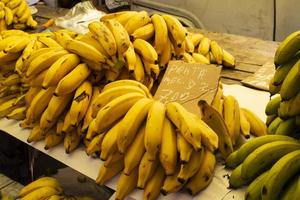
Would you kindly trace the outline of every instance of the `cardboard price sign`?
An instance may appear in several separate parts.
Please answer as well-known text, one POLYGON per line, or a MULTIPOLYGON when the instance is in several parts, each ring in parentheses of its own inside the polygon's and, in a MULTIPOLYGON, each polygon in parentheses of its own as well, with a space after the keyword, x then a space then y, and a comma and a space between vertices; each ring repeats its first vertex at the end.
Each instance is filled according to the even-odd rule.
POLYGON ((163 78, 156 92, 154 97, 159 100, 165 103, 175 101, 182 104, 187 109, 191 112, 198 113, 199 111, 197 104, 199 100, 206 100, 208 104, 211 104, 216 92, 218 86, 218 82, 220 77, 221 67, 217 67, 216 65, 204 65, 193 63, 188 63, 181 61, 171 61, 168 66, 163 78))

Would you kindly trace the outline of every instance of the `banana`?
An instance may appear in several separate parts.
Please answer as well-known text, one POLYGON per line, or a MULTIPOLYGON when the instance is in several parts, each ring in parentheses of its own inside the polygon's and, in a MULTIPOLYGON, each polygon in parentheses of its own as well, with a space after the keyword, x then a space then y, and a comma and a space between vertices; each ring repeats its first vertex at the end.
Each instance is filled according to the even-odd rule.
POLYGON ((182 183, 182 184, 186 183, 188 179, 192 177, 196 174, 200 167, 203 159, 204 154, 204 150, 202 148, 199 152, 193 151, 190 159, 189 162, 185 163, 186 164, 181 164, 181 167, 177 177, 178 181, 182 183))
MULTIPOLYGON (((40 87, 30 87, 28 91, 26 92, 25 97, 25 101, 27 106, 29 106, 31 103, 34 97, 38 94, 41 89, 40 87)), ((1 99, 0 102, 1 104, 1 99)))
POLYGON ((190 39, 189 34, 185 39, 184 43, 185 41, 185 51, 190 54, 192 54, 194 52, 195 48, 195 47, 192 40, 190 39))
POLYGON ((279 45, 275 53, 274 62, 276 66, 282 65, 283 64, 290 60, 297 53, 300 48, 299 46, 300 42, 300 31, 296 31, 287 36, 279 45))
POLYGON ((20 5, 22 0, 12 0, 10 1, 5 5, 11 9, 13 9, 19 6, 20 5))
POLYGON ((191 144, 186 141, 186 140, 178 130, 177 132, 177 147, 180 157, 180 163, 185 164, 183 163, 188 163, 192 154, 193 150, 193 148, 191 144))
POLYGON ((135 54, 135 64, 133 70, 130 72, 134 75, 132 75, 136 81, 141 82, 143 82, 145 78, 145 71, 143 63, 141 58, 136 52, 135 54))
POLYGON ((275 134, 278 135, 292 135, 292 134, 295 130, 297 127, 295 122, 295 118, 288 118, 290 119, 283 120, 279 125, 276 130, 275 134))
MULTIPOLYGON (((125 25, 129 20, 129 19, 133 19, 138 13, 137 11, 127 11, 123 12, 118 12, 119 14, 120 15, 116 14, 118 15, 113 18, 120 22, 124 27, 125 25)), ((100 20, 101 22, 101 19, 100 20)))
POLYGON ((96 121, 96 132, 100 133, 109 128, 112 124, 125 115, 130 108, 140 99, 144 97, 144 96, 139 93, 128 93, 114 99, 101 109, 99 111, 95 119, 96 121))
POLYGON ((218 136, 219 137, 218 144, 219 149, 221 153, 224 158, 227 158, 229 154, 233 152, 233 147, 231 139, 229 135, 227 127, 221 115, 214 109, 206 103, 207 102, 202 100, 198 102, 198 105, 203 116, 202 117, 203 121, 213 129, 218 136))
POLYGON ((249 154, 245 160, 243 162, 241 173, 242 178, 246 179, 247 180, 254 180, 257 176, 263 172, 268 169, 282 157, 287 154, 293 151, 298 150, 300 149, 300 143, 298 142, 282 141, 275 141, 270 143, 262 145, 249 154))
POLYGON ((203 38, 202 38, 200 43, 198 47, 198 53, 202 54, 203 55, 207 55, 207 52, 208 54, 211 48, 211 40, 209 38, 205 37, 203 38))
POLYGON ((286 77, 289 72, 292 68, 297 62, 299 59, 299 55, 296 56, 292 59, 290 60, 286 63, 282 65, 277 67, 273 78, 274 80, 274 85, 278 85, 282 84, 282 83, 286 77))
POLYGON ((120 172, 121 172, 124 166, 124 163, 122 162, 117 162, 115 163, 109 167, 105 167, 104 165, 101 166, 96 179, 96 183, 100 185, 104 185, 105 181, 106 182, 115 176, 120 172))
POLYGON ((97 135, 101 134, 100 133, 96 131, 96 120, 94 119, 90 122, 86 135, 86 140, 91 141, 93 138, 94 137, 97 135))
POLYGON ((164 104, 159 101, 154 101, 149 110, 147 118, 147 122, 146 124, 144 142, 145 148, 148 154, 148 159, 151 161, 155 160, 155 158, 160 149, 162 138, 162 133, 164 124, 166 108, 164 104))
POLYGON ((143 59, 150 63, 157 64, 158 64, 158 56, 156 51, 152 45, 146 41, 141 39, 137 39, 133 42, 134 50, 142 56, 143 59))
POLYGON ((17 94, 10 94, 12 95, 8 95, 1 97, 0 98, 0 104, 2 104, 7 101, 9 100, 17 97, 17 94))
MULTIPOLYGON (((112 154, 118 150, 117 147, 117 138, 119 130, 120 125, 120 121, 119 121, 108 131, 107 132, 104 137, 101 146, 101 152, 100 159, 104 161, 112 154)), ((102 134, 104 134, 103 132, 102 134)))
POLYGON ((73 130, 65 134, 64 141, 64 147, 66 154, 68 154, 75 150, 79 145, 80 143, 80 136, 77 132, 77 129, 73 129, 73 130))
POLYGON ((20 56, 20 52, 16 53, 8 53, 10 52, 4 53, 6 52, 2 51, 0 53, 0 61, 2 65, 7 63, 13 61, 17 60, 20 56))
POLYGON ((192 177, 186 185, 186 187, 189 193, 193 195, 195 195, 202 190, 208 186, 212 180, 213 176, 214 169, 216 164, 216 160, 215 155, 211 152, 205 149, 204 151, 204 155, 202 161, 202 163, 199 169, 196 174, 192 177))
MULTIPOLYGON (((0 31, 7 30, 7 26, 5 22, 5 19, 1 19, 0 22, 0 30, 2 30, 0 31)), ((14 24, 14 29, 16 25, 17 24, 14 24)))
POLYGON ((48 89, 44 90, 45 89, 40 90, 34 98, 33 98, 31 103, 26 113, 26 119, 28 123, 29 124, 35 121, 40 118, 40 117, 50 101, 55 89, 55 87, 49 87, 48 89))
POLYGON ((263 173, 256 178, 251 183, 247 188, 245 194, 245 200, 254 200, 261 199, 261 191, 263 183, 266 181, 266 178, 268 174, 268 171, 267 171, 263 173))
POLYGON ((199 53, 192 53, 192 57, 195 62, 201 64, 210 64, 210 60, 206 58, 206 57, 199 53))
POLYGON ((181 59, 186 62, 189 63, 196 63, 196 61, 194 59, 189 53, 185 52, 182 54, 182 58, 181 59))
POLYGON ((24 25, 26 29, 26 25, 25 25, 28 19, 31 15, 31 11, 29 7, 27 7, 20 18, 19 17, 18 21, 20 24, 24 24, 24 25))
POLYGON ((5 18, 6 25, 8 25, 8 26, 12 24, 13 22, 13 14, 11 9, 7 7, 4 7, 5 15, 4 19, 5 18))
POLYGON ((298 196, 299 198, 300 193, 299 176, 295 176, 297 177, 292 178, 290 182, 291 183, 289 183, 285 186, 283 187, 285 187, 283 192, 280 196, 281 199, 283 200, 287 200, 291 199, 296 200, 298 196))
POLYGON ((48 88, 49 86, 53 86, 55 85, 66 75, 78 65, 80 61, 79 57, 75 54, 66 54, 55 61, 48 69, 44 79, 42 85, 44 88, 48 88))
POLYGON ((46 136, 44 142, 45 144, 44 149, 47 150, 48 150, 53 147, 56 146, 61 143, 64 139, 64 134, 57 135, 55 129, 51 129, 50 131, 46 133, 46 136))
POLYGON ((203 34, 199 33, 188 32, 187 38, 188 36, 189 40, 193 41, 192 42, 194 47, 197 47, 203 38, 204 37, 203 34))
POLYGON ((140 162, 142 159, 145 152, 144 140, 145 130, 145 125, 142 125, 139 129, 137 134, 136 135, 135 139, 129 147, 125 154, 124 159, 124 168, 123 172, 126 176, 127 175, 131 174, 132 170, 136 168, 140 163, 140 162))
POLYGON ((59 183, 55 178, 49 177, 42 177, 30 183, 22 188, 17 196, 21 198, 26 196, 28 194, 39 188, 47 187, 51 187, 60 191, 61 187, 60 189, 59 183))
POLYGON ((242 177, 241 173, 243 165, 243 163, 242 163, 233 170, 229 178, 229 188, 231 188, 235 189, 243 186, 246 185, 252 181, 250 180, 248 180, 242 177))
POLYGON ((143 60, 144 66, 146 73, 150 73, 146 75, 148 75, 152 77, 153 79, 157 80, 160 73, 160 69, 158 64, 148 63, 148 62, 144 60, 144 62, 143 60))
POLYGON ((273 165, 268 174, 266 180, 267 180, 263 185, 261 192, 262 196, 262 199, 265 200, 277 199, 282 191, 283 187, 291 177, 295 176, 299 171, 300 163, 300 150, 297 150, 287 154, 280 159, 273 165))
POLYGON ((59 189, 51 187, 45 186, 46 187, 41 187, 33 191, 22 198, 24 200, 41 199, 46 199, 51 196, 60 194, 62 192, 61 189, 59 189))
POLYGON ((218 149, 218 145, 219 141, 217 140, 219 140, 218 136, 213 129, 208 126, 201 118, 200 116, 190 113, 194 116, 195 122, 198 126, 201 133, 201 141, 206 148, 211 151, 214 152, 218 149))
POLYGON ((78 65, 70 72, 59 81, 55 90, 55 95, 59 96, 60 95, 65 95, 70 93, 76 90, 89 75, 91 71, 86 64, 82 63, 78 65))
POLYGON ((127 50, 130 44, 130 41, 129 36, 126 30, 117 20, 112 19, 104 21, 104 23, 112 33, 115 39, 117 47, 117 49, 119 57, 123 57, 122 56, 127 50))
POLYGON ((259 147, 265 144, 275 141, 297 141, 293 138, 288 136, 280 135, 264 135, 253 139, 243 144, 238 150, 234 152, 227 158, 226 162, 226 166, 229 167, 233 168, 237 166, 243 162, 251 152, 252 152, 259 147))
POLYGON ((92 155, 93 153, 100 152, 101 150, 101 145, 104 138, 105 134, 100 134, 96 136, 91 140, 91 141, 86 148, 86 152, 88 156, 92 155))
POLYGON ((138 175, 138 167, 132 171, 130 175, 124 175, 126 174, 122 173, 118 180, 117 185, 115 199, 117 200, 121 200, 125 199, 126 196, 135 189, 137 185, 138 175))
POLYGON ((185 45, 184 41, 181 45, 178 46, 176 41, 171 34, 170 36, 169 34, 169 38, 172 45, 172 51, 174 50, 175 55, 174 55, 176 59, 182 59, 183 55, 185 52, 185 45))
POLYGON ((100 21, 103 21, 109 19, 113 19, 117 18, 121 16, 123 16, 122 19, 124 16, 122 15, 127 14, 134 14, 138 12, 135 11, 122 11, 118 12, 110 13, 106 14, 100 18, 100 21))
POLYGON ((28 143, 35 142, 42 140, 45 138, 45 133, 44 135, 39 126, 39 124, 38 124, 34 126, 29 135, 27 139, 27 141, 28 143))
MULTIPOLYGON (((61 198, 64 198, 62 196, 58 195, 54 195, 50 196, 47 200, 61 200, 61 198)), ((83 200, 89 200, 91 199, 86 199, 84 197, 81 198, 84 198, 83 200)))
POLYGON ((84 81, 76 90, 70 109, 70 117, 71 125, 74 126, 78 126, 81 121, 84 117, 88 108, 88 106, 90 102, 92 94, 92 84, 88 81, 84 81))
POLYGON ((171 193, 178 192, 183 186, 183 184, 182 183, 178 181, 177 177, 180 170, 180 167, 178 166, 176 166, 176 171, 173 175, 167 176, 166 177, 162 186, 161 191, 161 192, 164 196, 169 194, 171 193))
POLYGON ((131 80, 119 80, 114 82, 113 82, 106 85, 105 86, 103 89, 103 91, 113 88, 124 85, 127 85, 136 86, 142 89, 145 93, 148 98, 152 98, 152 94, 150 93, 148 88, 144 85, 141 83, 137 81, 131 80))
POLYGON ((267 129, 268 134, 275 134, 277 129, 279 125, 283 120, 279 117, 276 117, 270 124, 267 129))
POLYGON ((151 20, 146 11, 141 11, 134 15, 134 17, 127 21, 124 27, 130 36, 130 34, 131 34, 137 29, 149 23, 151 20))
POLYGON ((57 42, 58 43, 65 49, 66 49, 66 45, 68 41, 73 39, 68 33, 60 31, 56 31, 55 33, 54 31, 55 39, 57 42))
POLYGON ((234 56, 224 49, 222 49, 223 53, 222 64, 224 67, 233 68, 234 68, 236 64, 236 60, 235 60, 234 56))
POLYGON ((266 115, 270 115, 277 114, 278 110, 281 100, 282 100, 280 95, 274 95, 267 104, 265 110, 266 115))
POLYGON ((269 126, 274 119, 277 118, 277 114, 273 114, 275 115, 268 115, 266 119, 266 126, 269 126))
POLYGON ((155 32, 154 45, 154 47, 158 55, 161 55, 168 41, 168 28, 166 23, 163 17, 158 14, 154 14, 151 16, 151 20, 153 24, 155 32))
POLYGON ((110 155, 109 156, 105 162, 104 161, 104 166, 107 167, 111 167, 114 163, 119 162, 125 163, 123 162, 124 158, 124 154, 122 154, 117 151, 115 152, 110 155))
POLYGON ((26 74, 27 77, 34 76, 47 69, 58 59, 68 53, 66 50, 62 50, 60 51, 51 51, 47 53, 43 54, 32 61, 28 67, 26 74))
MULTIPOLYGON (((20 4, 17 8, 16 12, 15 13, 16 16, 20 18, 23 14, 27 8, 28 7, 26 1, 24 1, 22 0, 20 4)), ((9 25, 8 23, 7 25, 9 25)))
POLYGON ((274 77, 272 77, 269 83, 269 88, 268 88, 271 95, 271 96, 276 94, 280 92, 282 84, 278 85, 274 85, 274 77))
POLYGON ((149 158, 149 156, 147 152, 145 152, 141 161, 138 168, 138 177, 137 188, 142 189, 145 187, 147 182, 151 176, 153 176, 154 173, 159 163, 159 159, 155 159, 154 161, 150 161, 149 158))
POLYGON ((172 55, 172 45, 170 40, 168 37, 167 42, 159 58, 159 64, 160 68, 164 69, 166 68, 168 64, 171 59, 172 55))
POLYGON ((298 105, 300 101, 300 92, 298 92, 298 94, 294 97, 291 99, 287 101, 284 101, 280 102, 279 108, 278 111, 278 115, 283 118, 292 117, 298 115, 300 113, 300 109, 299 109, 298 105))
POLYGON ((105 70, 105 78, 108 83, 111 82, 116 81, 120 74, 120 71, 115 71, 108 69, 110 70, 105 70))
POLYGON ((223 50, 216 41, 211 41, 210 46, 212 55, 213 55, 218 65, 221 65, 223 60, 223 50))
POLYGON ((4 117, 8 115, 10 113, 16 108, 20 107, 21 106, 14 105, 14 104, 16 100, 16 98, 12 98, 14 99, 11 99, 7 101, 0 105, 0 118, 4 117))
POLYGON ((158 198, 160 193, 160 190, 163 184, 165 177, 164 167, 158 166, 153 176, 153 177, 150 178, 144 189, 143 199, 146 200, 154 200, 158 198))
POLYGON ((138 131, 138 130, 147 116, 149 110, 153 103, 153 100, 151 100, 147 98, 143 98, 139 100, 131 107, 123 118, 119 128, 117 140, 118 149, 121 153, 125 153, 130 144, 136 140, 135 137, 138 131))
POLYGON ((229 95, 230 96, 224 96, 224 102, 223 115, 225 123, 226 124, 228 128, 228 132, 232 141, 233 146, 236 144, 239 138, 240 132, 240 111, 239 106, 237 101, 233 96, 229 95))
POLYGON ((94 47, 102 54, 107 57, 109 57, 109 56, 102 45, 101 44, 91 32, 87 32, 86 34, 78 36, 77 38, 76 36, 76 40, 78 40, 86 43, 94 47))
POLYGON ((1 82, 0 84, 3 86, 7 86, 18 85, 21 81, 20 76, 17 74, 13 74, 7 77, 2 81, 1 82))
POLYGON ((126 65, 129 72, 133 72, 135 68, 136 62, 136 56, 133 45, 131 42, 127 50, 124 54, 125 55, 123 55, 126 61, 126 65))
POLYGON ((176 133, 173 126, 170 121, 166 118, 165 118, 162 131, 162 138, 161 147, 159 153, 160 162, 164 169, 167 176, 173 175, 175 173, 177 160, 177 142, 176 133))
POLYGON ((117 46, 116 41, 113 34, 112 33, 109 29, 108 26, 107 28, 103 22, 96 22, 96 21, 89 24, 88 27, 91 33, 96 36, 98 40, 104 48, 105 50, 109 56, 113 56, 116 54, 117 50, 117 46))
POLYGON ((43 36, 39 37, 38 36, 37 40, 44 44, 46 47, 53 48, 61 48, 62 46, 53 39, 49 37, 41 37, 43 36))
POLYGON ((250 124, 245 115, 243 111, 241 109, 240 111, 240 131, 243 136, 247 139, 251 138, 250 137, 250 124))
POLYGON ((250 124, 250 131, 253 135, 258 136, 266 135, 267 133, 267 128, 263 121, 255 114, 251 111, 250 110, 245 108, 241 108, 241 109, 245 115, 247 119, 250 124))
MULTIPOLYGON (((220 86, 220 84, 215 95, 214 99, 212 101, 211 105, 223 118, 223 90, 220 86)), ((201 55, 200 53, 199 55, 201 55)), ((204 102, 203 103, 204 105, 204 102)))
POLYGON ((6 116, 7 119, 9 119, 22 120, 26 118, 26 109, 28 109, 24 106, 22 107, 20 107, 16 108, 8 114, 6 116))
POLYGON ((135 30, 134 31, 130 36, 131 41, 133 41, 137 39, 141 39, 146 40, 146 41, 150 39, 154 36, 155 32, 154 26, 153 23, 149 23, 149 24, 143 26, 135 30))
POLYGON ((92 95, 87 111, 83 121, 82 130, 83 132, 87 132, 85 131, 87 130, 90 123, 93 119, 92 112, 93 114, 93 103, 97 98, 100 93, 100 88, 96 87, 93 87, 92 95))
POLYGON ((82 57, 88 60, 94 61, 98 63, 104 63, 107 61, 107 57, 99 52, 95 47, 91 45, 84 42, 79 41, 79 40, 70 39, 65 42, 65 48, 69 51, 82 57))
POLYGON ((140 94, 145 96, 146 95, 144 89, 143 91, 140 87, 128 85, 122 85, 124 86, 119 86, 114 88, 108 89, 106 89, 104 88, 103 92, 98 95, 95 99, 92 104, 92 112, 93 112, 92 116, 95 117, 97 116, 98 111, 114 99, 121 96, 125 94, 132 93, 140 93, 140 94))
POLYGON ((46 74, 48 70, 47 69, 41 72, 37 75, 33 77, 34 78, 29 77, 30 81, 29 83, 30 87, 42 87, 42 85, 43 81, 46 76, 46 74))
POLYGON ((298 69, 300 65, 300 60, 298 60, 296 64, 291 68, 286 77, 282 83, 280 90, 280 94, 282 99, 284 100, 288 100, 297 95, 297 94, 300 90, 300 78, 298 74, 298 69))
POLYGON ((182 25, 178 19, 173 16, 169 15, 162 15, 167 25, 168 30, 171 34, 175 40, 176 41, 176 45, 179 47, 183 44, 186 37, 188 35, 186 30, 182 25))

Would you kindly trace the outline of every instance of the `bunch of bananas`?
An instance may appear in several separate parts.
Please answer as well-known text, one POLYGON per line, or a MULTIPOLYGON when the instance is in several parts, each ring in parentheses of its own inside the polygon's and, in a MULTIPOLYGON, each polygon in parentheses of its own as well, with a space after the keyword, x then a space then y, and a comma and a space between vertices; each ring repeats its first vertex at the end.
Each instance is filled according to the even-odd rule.
POLYGON ((55 178, 51 177, 42 177, 30 183, 22 188, 19 193, 18 197, 22 200, 41 200, 45 199, 50 200, 93 200, 93 198, 87 197, 79 197, 71 195, 67 195, 63 194, 63 190, 59 183, 55 178))
POLYGON ((298 199, 300 195, 300 178, 299 174, 300 170, 300 145, 299 141, 291 137, 283 135, 265 135, 251 140, 242 145, 238 150, 229 155, 226 161, 226 166, 230 168, 235 168, 232 172, 229 179, 230 187, 237 188, 248 185, 245 195, 245 200, 254 200, 261 199, 265 200, 284 199, 284 200, 291 199, 298 199))
POLYGON ((27 4, 26 0, 1 0, 0 3, 0 31, 6 30, 11 28, 23 30, 27 28, 36 28, 38 23, 34 20, 31 14, 31 10, 27 4))
POLYGON ((300 126, 300 111, 299 107, 300 97, 300 59, 299 55, 300 43, 300 31, 296 31, 284 39, 280 44, 276 52, 274 60, 276 68, 276 71, 271 81, 270 80, 269 90, 272 96, 269 102, 266 107, 265 112, 268 115, 266 123, 268 127, 268 134, 274 134, 296 136, 298 130, 300 126))
POLYGON ((225 158, 233 151, 233 147, 237 147, 236 146, 241 135, 248 139, 250 138, 250 133, 256 136, 261 136, 267 134, 267 128, 263 121, 254 113, 248 109, 240 107, 237 100, 231 95, 227 96, 223 95, 223 91, 222 84, 220 83, 210 108, 204 101, 199 101, 199 106, 204 117, 203 120, 214 129, 219 136, 219 149, 221 154, 225 158))

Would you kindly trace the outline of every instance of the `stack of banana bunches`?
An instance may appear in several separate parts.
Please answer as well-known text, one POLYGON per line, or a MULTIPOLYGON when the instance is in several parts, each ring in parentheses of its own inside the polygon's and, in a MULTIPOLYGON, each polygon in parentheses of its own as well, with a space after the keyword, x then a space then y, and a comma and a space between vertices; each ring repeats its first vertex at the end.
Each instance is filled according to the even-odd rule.
POLYGON ((270 84, 270 88, 271 98, 265 109, 267 116, 266 120, 268 135, 256 138, 245 143, 239 149, 228 156, 226 162, 226 166, 230 168, 234 168, 230 177, 229 181, 231 188, 238 188, 248 184, 245 194, 245 200, 269 200, 280 199, 284 200, 300 198, 300 141, 297 139, 300 125, 299 117, 300 111, 299 107, 300 93, 300 75, 299 71, 300 67, 299 53, 300 47, 299 42, 300 30, 288 36, 279 46, 276 52, 274 60, 276 67, 276 72, 270 84))
POLYGON ((18 29, 23 30, 29 28, 33 29, 37 27, 38 23, 34 20, 31 14, 31 10, 27 4, 26 0, 0 0, 0 31, 11 29, 18 29))

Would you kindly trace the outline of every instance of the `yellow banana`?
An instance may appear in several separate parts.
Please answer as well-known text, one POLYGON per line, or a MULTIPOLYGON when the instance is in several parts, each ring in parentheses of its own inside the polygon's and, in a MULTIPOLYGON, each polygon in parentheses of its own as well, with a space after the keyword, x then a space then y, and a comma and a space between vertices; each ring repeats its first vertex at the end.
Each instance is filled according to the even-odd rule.
POLYGON ((157 53, 152 45, 146 41, 141 39, 136 39, 133 43, 133 44, 135 51, 141 55, 143 59, 150 63, 158 64, 158 57, 157 53))
POLYGON ((199 33, 195 33, 189 32, 187 36, 187 38, 189 38, 192 42, 194 46, 194 47, 198 47, 198 46, 200 42, 203 38, 204 37, 203 34, 199 33))
POLYGON ((154 174, 149 180, 144 190, 143 199, 146 200, 154 200, 158 198, 160 193, 160 190, 163 184, 165 178, 165 174, 164 170, 162 166, 158 166, 154 174))
POLYGON ((164 195, 166 195, 172 193, 177 192, 182 188, 184 184, 183 184, 180 182, 179 182, 177 177, 180 170, 180 167, 178 166, 176 166, 176 171, 173 175, 169 176, 166 177, 164 181, 163 185, 161 189, 161 193, 164 195))
POLYGON ((117 185, 116 191, 116 195, 115 199, 117 200, 121 200, 125 199, 126 196, 135 189, 137 185, 138 175, 138 167, 132 171, 130 175, 125 175, 123 172, 119 178, 117 185))
POLYGON ((39 124, 38 124, 34 126, 29 135, 27 139, 27 141, 28 143, 35 142, 42 140, 45 138, 45 133, 44 135, 39 126, 39 124))
POLYGON ((21 24, 25 24, 30 16, 31 16, 31 10, 28 6, 24 11, 22 15, 18 20, 20 23, 21 24))
POLYGON ((267 133, 267 128, 264 122, 255 114, 251 111, 245 108, 241 108, 241 109, 245 115, 247 119, 250 124, 250 130, 251 134, 256 135, 254 136, 259 136, 266 135, 267 133))
POLYGON ((13 9, 19 6, 20 5, 22 0, 12 0, 8 2, 7 2, 6 6, 12 9, 13 9))
POLYGON ((109 167, 105 167, 104 164, 101 166, 96 179, 96 183, 100 185, 104 185, 105 181, 106 182, 115 176, 120 172, 121 172, 124 166, 124 163, 122 162, 117 162, 115 163, 109 167))
POLYGON ((159 159, 156 158, 154 161, 149 161, 149 157, 147 152, 145 152, 141 161, 138 168, 138 179, 137 186, 139 189, 143 189, 146 185, 147 182, 151 176, 153 176, 154 173, 159 163, 159 159))
POLYGON ((129 35, 131 34, 137 29, 149 23, 151 20, 146 11, 141 11, 136 14, 129 20, 128 20, 124 26, 129 35))
POLYGON ((100 134, 96 136, 91 140, 91 141, 86 148, 86 152, 88 156, 89 154, 89 156, 96 152, 100 152, 101 150, 101 146, 103 139, 105 135, 106 134, 100 134))
POLYGON ((37 38, 37 40, 44 44, 46 47, 53 48, 61 48, 62 46, 53 39, 49 37, 45 37, 41 36, 37 38))
POLYGON ((220 65, 222 64, 223 58, 223 50, 216 41, 211 41, 210 45, 211 49, 211 52, 216 61, 217 64, 220 65))
POLYGON ((16 108, 8 114, 6 115, 7 119, 9 119, 22 120, 26 118, 26 109, 28 109, 24 106, 22 107, 20 107, 16 108))
MULTIPOLYGON (((34 97, 38 94, 41 89, 40 87, 30 87, 28 91, 26 92, 25 97, 25 101, 27 106, 29 106, 31 103, 34 97)), ((1 104, 1 100, 0 102, 1 104)))
POLYGON ((196 63, 203 64, 210 64, 210 60, 206 58, 206 57, 199 53, 192 53, 192 57, 196 63))
POLYGON ((28 7, 26 1, 24 1, 22 0, 20 4, 17 8, 16 12, 15 13, 16 16, 20 18, 23 14, 27 8, 28 7))
POLYGON ((146 118, 151 105, 152 105, 153 101, 147 98, 143 98, 139 100, 131 107, 123 118, 120 124, 118 137, 117 139, 118 149, 121 153, 125 153, 130 144, 135 140, 135 136, 138 131, 138 130, 145 119, 146 118))
POLYGON ((231 68, 234 68, 236 63, 234 56, 224 49, 223 50, 223 60, 222 62, 223 66, 231 68))
POLYGON ((57 42, 58 43, 65 49, 66 49, 66 45, 68 41, 73 39, 68 33, 60 31, 56 31, 55 33, 54 31, 55 39, 57 42))
POLYGON ((149 24, 143 26, 135 30, 134 31, 130 36, 131 40, 134 41, 135 39, 139 39, 148 40, 152 38, 154 36, 155 32, 154 26, 153 23, 149 23, 149 24))
POLYGON ((160 68, 164 69, 166 68, 168 64, 171 59, 172 55, 172 45, 170 40, 168 37, 167 42, 159 58, 159 64, 160 68))
POLYGON ((32 87, 42 87, 42 85, 43 81, 46 76, 48 70, 47 69, 43 71, 38 74, 32 78, 33 77, 29 77, 30 80, 29 85, 32 87))
POLYGON ((104 166, 107 167, 109 167, 113 165, 114 163, 119 162, 125 163, 123 162, 124 158, 124 154, 122 154, 117 151, 113 153, 109 155, 109 156, 105 162, 104 161, 104 166))
POLYGON ((2 81, 1 81, 0 85, 5 86, 10 86, 19 84, 21 81, 20 76, 17 74, 13 74, 7 77, 2 81))
POLYGON ((195 58, 194 60, 193 55, 192 57, 189 53, 185 52, 182 54, 182 58, 181 59, 186 62, 189 63, 196 63, 195 58))
POLYGON ((212 107, 222 116, 223 116, 223 90, 220 86, 219 84, 217 91, 213 100, 211 104, 212 107))
POLYGON ((185 53, 185 42, 183 42, 180 46, 180 48, 177 44, 176 41, 171 34, 170 36, 169 34, 169 38, 172 45, 172 50, 174 51, 175 55, 174 55, 177 59, 181 59, 182 58, 184 53, 185 53))
POLYGON ((167 43, 168 37, 168 30, 167 25, 164 19, 161 15, 157 14, 153 14, 151 17, 152 22, 154 27, 155 33, 154 43, 154 47, 158 55, 162 55, 161 54, 167 43))
POLYGON ((80 136, 77 131, 77 129, 73 129, 73 130, 65 134, 64 141, 64 148, 66 153, 68 154, 75 150, 79 145, 80 143, 80 136))
MULTIPOLYGON (((137 15, 139 13, 135 11, 123 11, 125 12, 120 12, 116 13, 114 13, 118 15, 113 18, 120 22, 124 27, 125 25, 129 20, 130 19, 137 15)), ((103 18, 102 16, 101 20, 103 18)))
POLYGON ((13 14, 10 8, 6 7, 4 7, 5 15, 5 21, 7 26, 8 24, 8 26, 12 24, 13 22, 13 14))
POLYGON ((163 126, 162 135, 162 139, 161 146, 159 154, 160 162, 164 169, 167 176, 173 175, 175 173, 177 160, 177 135, 172 124, 171 123, 167 118, 165 118, 163 126))
POLYGON ((129 72, 133 72, 135 68, 136 62, 136 56, 133 45, 131 42, 127 50, 124 54, 124 57, 126 61, 126 65, 129 72))
POLYGON ((45 144, 44 149, 47 150, 48 150, 53 147, 56 146, 62 142, 64 138, 64 134, 61 134, 57 135, 55 129, 51 129, 50 131, 46 133, 46 136, 44 142, 45 144))
POLYGON ((82 63, 78 65, 70 72, 59 81, 55 90, 55 94, 59 96, 59 95, 63 95, 68 94, 76 90, 81 84, 89 75, 91 71, 90 70, 86 64, 82 63))
POLYGON ((124 159, 124 168, 123 172, 126 176, 127 175, 131 174, 132 170, 134 170, 139 164, 142 159, 145 152, 144 140, 145 130, 145 125, 141 125, 143 126, 140 126, 135 138, 135 139, 129 147, 125 154, 124 159))
POLYGON ((190 38, 189 36, 188 38, 189 34, 185 39, 184 43, 185 41, 185 51, 189 53, 190 54, 192 54, 194 52, 195 48, 195 47, 192 40, 190 38))
POLYGON ((135 54, 135 62, 136 60, 134 67, 132 71, 133 75, 133 76, 136 81, 143 82, 145 78, 145 72, 143 63, 141 58, 136 52, 135 54))
POLYGON ((240 110, 240 131, 245 138, 248 139, 250 138, 250 124, 245 115, 243 110, 240 110))
POLYGON ((182 25, 178 19, 173 16, 169 15, 162 15, 167 25, 168 29, 168 30, 172 35, 176 42, 176 45, 179 47, 183 44, 185 39, 187 35, 187 31, 186 30, 182 25))
POLYGON ((209 53, 211 46, 211 40, 209 38, 205 37, 203 38, 202 38, 200 43, 198 47, 198 53, 202 54, 203 55, 207 55, 207 53, 209 53))
POLYGON ((96 36, 98 40, 104 48, 107 53, 109 56, 113 56, 116 54, 117 50, 117 45, 114 37, 110 30, 105 26, 103 22, 93 22, 89 24, 88 27, 91 33, 96 36))
POLYGON ((180 156, 180 161, 181 163, 185 163, 189 162, 191 155, 193 151, 193 149, 192 145, 187 142, 184 138, 181 133, 177 131, 177 146, 178 152, 180 156))

